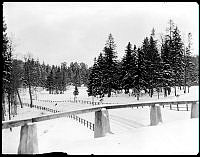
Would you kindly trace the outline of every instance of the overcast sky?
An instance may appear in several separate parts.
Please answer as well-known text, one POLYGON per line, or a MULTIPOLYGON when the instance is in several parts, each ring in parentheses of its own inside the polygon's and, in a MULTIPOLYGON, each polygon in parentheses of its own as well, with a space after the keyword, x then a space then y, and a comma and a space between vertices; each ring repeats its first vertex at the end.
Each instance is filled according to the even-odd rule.
POLYGON ((67 2, 63 3, 43 2, 29 2, 25 3, 21 2, 8 2, 3 4, 3 14, 8 28, 7 31, 9 36, 11 36, 16 46, 14 52, 18 57, 22 57, 25 53, 31 53, 34 58, 39 58, 40 62, 44 61, 47 64, 55 64, 60 65, 60 63, 66 61, 68 66, 72 62, 83 62, 92 67, 94 58, 98 56, 102 51, 109 34, 112 33, 117 47, 118 60, 124 55, 124 50, 129 41, 137 46, 141 46, 143 39, 147 36, 149 36, 153 27, 155 28, 156 33, 158 40, 161 33, 165 35, 169 20, 172 19, 179 29, 185 41, 188 33, 192 32, 194 54, 199 54, 199 24, 198 26, 199 18, 199 8, 198 4, 193 2, 180 3, 167 3, 145 2, 141 3, 131 2, 114 2, 110 3, 106 2, 93 3, 87 2, 79 2, 71 3, 67 2))

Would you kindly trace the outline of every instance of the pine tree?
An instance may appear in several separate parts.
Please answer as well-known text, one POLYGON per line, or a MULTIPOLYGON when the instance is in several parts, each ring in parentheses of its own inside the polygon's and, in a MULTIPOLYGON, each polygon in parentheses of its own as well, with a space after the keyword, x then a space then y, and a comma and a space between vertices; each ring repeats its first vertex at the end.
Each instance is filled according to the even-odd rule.
POLYGON ((135 59, 133 55, 133 51, 131 43, 129 42, 127 46, 125 51, 125 55, 122 59, 121 76, 122 84, 122 88, 124 89, 126 94, 129 93, 129 89, 133 88, 133 76, 136 71, 136 64, 135 59))
POLYGON ((153 94, 153 89, 156 88, 159 95, 159 90, 161 86, 161 84, 162 80, 161 82, 162 77, 161 70, 161 59, 157 48, 157 44, 156 39, 155 41, 153 37, 155 33, 155 32, 154 28, 152 31, 152 35, 150 36, 149 45, 149 52, 151 52, 147 55, 149 55, 148 59, 149 57, 150 64, 148 65, 150 68, 150 78, 151 82, 150 80, 151 85, 150 96, 154 95, 153 94))
MULTIPOLYGON (((144 80, 146 83, 146 89, 150 90, 149 91, 149 94, 151 94, 153 87, 152 77, 151 64, 152 63, 151 58, 150 46, 149 39, 150 38, 146 37, 143 42, 142 45, 141 49, 138 50, 141 51, 140 50, 143 52, 140 52, 140 57, 141 56, 143 61, 142 65, 144 66, 143 70, 145 70, 146 76, 144 79, 144 80)), ((138 60, 139 58, 139 51, 138 53, 138 60)))
POLYGON ((145 62, 144 57, 144 53, 139 47, 137 50, 137 70, 134 76, 134 86, 137 93, 137 100, 139 100, 139 95, 141 90, 145 90, 146 92, 147 88, 147 84, 146 79, 147 74, 145 62))
POLYGON ((170 62, 170 56, 169 58, 170 52, 170 46, 169 41, 167 37, 168 36, 166 36, 164 41, 162 42, 161 49, 161 59, 162 59, 161 63, 162 75, 161 73, 162 77, 162 85, 161 85, 164 89, 164 95, 166 98, 167 94, 167 90, 168 92, 168 94, 170 94, 169 91, 170 91, 170 87, 172 86, 174 81, 173 78, 172 74, 173 72, 170 62))
POLYGON ((96 81, 95 81, 97 77, 98 72, 97 69, 97 65, 96 58, 94 58, 94 64, 89 70, 89 75, 87 88, 89 89, 87 89, 88 95, 89 96, 96 96, 95 87, 97 87, 96 81))
POLYGON ((96 79, 95 83, 96 81, 96 90, 97 88, 96 93, 98 95, 100 95, 100 97, 104 97, 104 93, 105 94, 107 89, 106 89, 104 85, 106 84, 106 81, 104 75, 105 70, 106 66, 105 58, 101 52, 97 60, 96 75, 97 75, 96 79))
POLYGON ((99 54, 97 61, 95 57, 93 68, 92 66, 91 71, 89 75, 88 90, 88 95, 91 96, 95 96, 95 98, 98 94, 100 97, 104 97, 103 96, 106 91, 104 84, 105 83, 104 76, 105 64, 105 60, 103 59, 105 59, 102 54, 101 52, 100 55, 99 54))
POLYGON ((117 84, 117 79, 116 81, 117 75, 117 62, 116 60, 117 58, 115 50, 116 46, 114 42, 114 37, 113 39, 112 34, 109 34, 108 39, 105 46, 103 52, 104 50, 105 63, 104 80, 103 84, 103 88, 107 90, 104 91, 106 95, 107 93, 109 98, 111 95, 111 91, 114 90, 118 89, 117 84))
POLYGON ((184 65, 185 65, 184 68, 184 73, 185 71, 184 78, 184 87, 185 85, 184 93, 186 93, 186 86, 188 86, 188 94, 189 92, 189 87, 193 85, 193 82, 195 82, 195 66, 193 62, 192 63, 191 48, 192 44, 191 39, 192 37, 190 32, 188 35, 188 46, 186 48, 184 55, 185 59, 184 62, 185 60, 184 65))
POLYGON ((48 77, 47 75, 47 79, 46 82, 47 88, 49 92, 49 94, 53 94, 54 86, 54 80, 53 76, 54 78, 53 74, 53 70, 52 69, 50 73, 48 77))
POLYGON ((73 93, 74 97, 74 102, 76 100, 76 96, 79 94, 78 90, 77 85, 75 85, 75 89, 73 93))
POLYGON ((3 43, 2 60, 3 65, 2 76, 2 119, 4 122, 5 118, 4 116, 6 111, 5 108, 5 98, 7 91, 10 80, 9 79, 11 67, 11 55, 8 51, 8 42, 9 42, 6 31, 7 30, 7 26, 4 19, 3 20, 3 43))
POLYGON ((171 66, 173 70, 172 76, 174 77, 174 83, 173 85, 175 89, 175 97, 176 95, 176 86, 177 86, 181 87, 179 86, 183 85, 184 79, 184 53, 182 40, 180 35, 180 31, 179 31, 177 26, 176 26, 173 32, 172 37, 173 37, 172 40, 170 55, 170 60, 171 66))

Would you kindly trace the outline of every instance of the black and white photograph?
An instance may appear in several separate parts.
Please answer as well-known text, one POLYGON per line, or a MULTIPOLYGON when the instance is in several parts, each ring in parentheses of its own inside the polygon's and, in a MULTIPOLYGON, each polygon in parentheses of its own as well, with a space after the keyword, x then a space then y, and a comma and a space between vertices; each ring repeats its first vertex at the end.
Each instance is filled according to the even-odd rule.
POLYGON ((42 155, 47 154, 82 155, 197 155, 199 151, 199 4, 195 2, 2 2, 3 12, 2 22, 3 26, 2 77, 2 154, 27 154, 42 155))

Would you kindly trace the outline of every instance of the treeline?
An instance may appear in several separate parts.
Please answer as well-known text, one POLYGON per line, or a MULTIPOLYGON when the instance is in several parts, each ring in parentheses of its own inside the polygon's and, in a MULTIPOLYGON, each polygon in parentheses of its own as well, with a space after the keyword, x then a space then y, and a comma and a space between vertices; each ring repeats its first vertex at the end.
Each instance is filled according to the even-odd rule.
POLYGON ((86 87, 89 74, 89 70, 87 65, 84 63, 71 62, 69 66, 68 67, 66 62, 62 63, 61 62, 61 66, 55 65, 50 66, 49 64, 46 65, 43 61, 43 64, 40 64, 38 60, 36 61, 32 58, 27 58, 24 64, 25 73, 24 74, 25 78, 24 83, 25 86, 28 86, 28 82, 30 82, 30 85, 34 87, 41 87, 46 88, 49 92, 50 94, 57 93, 55 94, 60 94, 64 92, 66 90, 66 86, 69 85, 74 85, 81 86, 83 83, 86 87), (28 78, 30 75, 30 79, 28 78))
POLYGON ((103 97, 106 93, 110 98, 111 92, 115 92, 123 89, 128 94, 131 88, 132 92, 139 100, 139 96, 142 90, 143 91, 148 94, 152 97, 155 91, 158 93, 158 99, 159 97, 159 93, 164 90, 164 96, 170 95, 172 86, 175 91, 175 95, 177 95, 177 87, 184 90, 186 93, 186 85, 188 88, 188 93, 190 86, 199 84, 199 56, 192 56, 191 54, 192 46, 191 33, 188 34, 188 43, 183 43, 179 30, 172 20, 170 20, 169 25, 167 33, 162 37, 161 46, 158 46, 158 41, 155 37, 155 29, 153 29, 149 37, 144 38, 142 45, 139 47, 134 46, 129 42, 125 49, 125 54, 121 60, 117 60, 116 45, 113 37, 110 33, 103 50, 98 57, 94 59, 94 64, 91 69, 88 86, 88 96, 98 96, 103 97))

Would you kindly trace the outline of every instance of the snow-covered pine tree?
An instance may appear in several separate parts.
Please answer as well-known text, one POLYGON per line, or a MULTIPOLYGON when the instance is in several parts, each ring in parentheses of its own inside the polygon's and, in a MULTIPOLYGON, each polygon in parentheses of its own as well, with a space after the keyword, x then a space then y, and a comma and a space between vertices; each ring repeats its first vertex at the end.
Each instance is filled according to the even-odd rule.
POLYGON ((98 67, 97 63, 96 58, 94 58, 94 62, 93 66, 88 70, 90 71, 89 75, 87 88, 88 96, 96 96, 97 94, 96 89, 98 86, 97 82, 98 78, 98 72, 97 65, 98 67))
POLYGON ((121 75, 122 87, 125 91, 125 94, 129 93, 129 89, 132 89, 133 87, 133 75, 136 71, 135 72, 136 68, 136 63, 135 59, 133 55, 133 51, 131 43, 129 42, 126 48, 124 58, 123 56, 122 60, 121 75))
POLYGON ((139 100, 140 91, 143 90, 147 91, 145 90, 147 90, 147 85, 146 78, 147 74, 146 67, 144 59, 144 52, 140 49, 142 48, 138 48, 137 51, 137 67, 136 71, 137 70, 134 76, 134 86, 136 90, 137 94, 137 100, 139 100))
POLYGON ((193 62, 192 61, 191 51, 192 47, 192 34, 190 33, 188 33, 188 44, 185 50, 185 58, 184 62, 185 60, 184 73, 185 71, 184 76, 184 93, 186 93, 186 86, 188 86, 188 94, 189 92, 189 87, 193 85, 193 82, 195 82, 195 66, 193 62))
POLYGON ((47 76, 47 78, 46 82, 47 88, 49 92, 49 94, 53 94, 54 86, 54 80, 53 76, 54 78, 53 74, 53 70, 51 70, 49 76, 47 76))
POLYGON ((12 55, 12 50, 11 52, 12 47, 11 46, 13 45, 10 45, 9 40, 7 36, 6 29, 7 31, 7 26, 4 19, 3 20, 3 42, 2 59, 3 66, 2 75, 2 107, 2 120, 5 120, 4 114, 5 112, 5 98, 7 93, 9 105, 9 119, 11 119, 10 114, 10 81, 11 77, 12 63, 11 57, 12 55))
POLYGON ((148 53, 149 57, 148 56, 150 63, 150 64, 146 66, 149 66, 150 70, 151 87, 153 87, 150 90, 150 95, 152 98, 153 92, 154 87, 157 91, 159 96, 159 92, 161 85, 162 80, 161 67, 161 60, 157 47, 157 42, 154 38, 155 32, 155 28, 154 30, 153 28, 152 33, 149 40, 149 55, 148 53))
POLYGON ((74 101, 75 101, 77 96, 79 93, 77 86, 78 85, 75 85, 75 89, 73 93, 74 97, 74 101))
POLYGON ((144 80, 146 83, 146 89, 148 89, 150 97, 151 95, 152 97, 153 91, 153 73, 152 69, 153 70, 151 55, 150 46, 150 42, 148 37, 146 37, 143 42, 142 45, 141 49, 142 53, 143 61, 142 65, 145 67, 146 77, 145 76, 144 80))
POLYGON ((63 94, 65 90, 66 92, 66 87, 67 81, 66 83, 66 78, 67 74, 66 76, 67 70, 67 64, 68 63, 65 62, 61 63, 61 73, 62 77, 61 82, 61 90, 63 94))
POLYGON ((114 42, 114 38, 113 38, 112 34, 109 34, 108 39, 106 42, 106 44, 103 51, 104 51, 105 63, 104 79, 103 88, 106 89, 105 92, 106 95, 107 93, 109 98, 111 95, 111 91, 114 90, 118 89, 117 78, 117 70, 118 72, 117 65, 117 57, 116 52, 115 50, 116 46, 114 42))
POLYGON ((102 53, 100 53, 98 58, 97 61, 97 66, 96 70, 97 70, 96 87, 96 91, 97 95, 101 96, 99 97, 104 97, 105 92, 106 94, 106 89, 104 85, 106 84, 104 76, 104 73, 106 69, 105 69, 106 67, 105 58, 102 53))
POLYGON ((62 74, 59 66, 58 66, 56 71, 55 72, 55 76, 54 80, 55 82, 55 86, 56 94, 59 94, 59 91, 63 90, 62 89, 61 82, 62 84, 62 74))
POLYGON ((173 32, 172 37, 172 42, 170 52, 170 60, 171 66, 173 70, 174 83, 175 93, 175 97, 177 93, 176 90, 176 86, 182 87, 180 86, 183 85, 184 81, 184 54, 183 43, 181 38, 180 31, 179 31, 177 26, 176 26, 173 32))
POLYGON ((169 59, 170 51, 170 46, 169 42, 170 43, 167 36, 164 37, 166 38, 162 41, 161 50, 161 54, 162 64, 161 62, 162 70, 162 86, 164 90, 164 97, 166 97, 168 93, 169 95, 170 93, 170 89, 173 84, 174 80, 173 79, 172 72, 173 72, 170 62, 170 57, 169 59))

